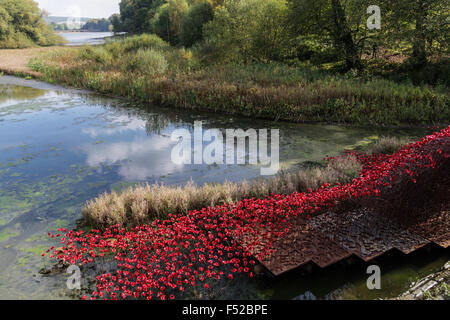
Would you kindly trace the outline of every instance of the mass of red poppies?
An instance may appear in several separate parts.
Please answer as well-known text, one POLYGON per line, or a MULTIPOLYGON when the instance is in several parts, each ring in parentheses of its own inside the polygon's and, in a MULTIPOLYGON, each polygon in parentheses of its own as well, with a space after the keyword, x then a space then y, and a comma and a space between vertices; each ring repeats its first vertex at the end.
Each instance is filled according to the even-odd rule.
MULTIPOLYGON (((342 157, 355 156, 363 165, 360 175, 350 183, 333 185, 325 184, 317 190, 286 195, 273 194, 263 199, 247 199, 234 203, 192 211, 187 215, 172 214, 165 220, 157 220, 149 224, 129 229, 113 226, 104 230, 94 230, 88 232, 60 229, 58 234, 49 233, 49 236, 60 238, 63 247, 57 249, 53 247, 42 254, 72 264, 88 264, 98 257, 109 256, 117 262, 117 268, 113 272, 97 275, 97 289, 82 299, 174 299, 181 293, 191 287, 208 289, 215 280, 232 279, 236 274, 243 273, 253 277, 253 265, 265 255, 271 254, 271 246, 275 240, 290 231, 292 219, 300 215, 309 218, 346 200, 381 195, 400 179, 410 179, 415 183, 418 176, 427 168, 434 168, 449 160, 450 126, 408 145, 391 155, 368 155, 356 152, 348 152, 342 157), (259 252, 255 257, 251 254, 257 246, 259 252)), ((328 162, 336 158, 327 158, 328 162)))

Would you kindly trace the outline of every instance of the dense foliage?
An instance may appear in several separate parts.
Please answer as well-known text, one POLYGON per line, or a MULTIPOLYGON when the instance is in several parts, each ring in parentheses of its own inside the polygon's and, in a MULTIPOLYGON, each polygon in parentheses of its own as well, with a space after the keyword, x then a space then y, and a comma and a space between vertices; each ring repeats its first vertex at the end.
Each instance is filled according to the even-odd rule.
POLYGON ((150 21, 154 16, 158 7, 162 5, 165 1, 161 0, 121 0, 120 5, 120 16, 114 16, 112 20, 115 33, 116 32, 141 33, 153 31, 150 21))
MULTIPOLYGON (((148 103, 296 122, 317 121, 360 124, 380 124, 387 125, 437 123, 448 125, 450 118, 448 87, 448 4, 445 0, 379 1, 382 12, 381 29, 369 29, 367 25, 369 0, 121 0, 119 14, 111 18, 114 31, 130 33, 126 37, 109 41, 103 46, 78 48, 52 52, 31 62, 32 69, 41 72, 44 79, 127 97, 148 103)), ((96 257, 113 256, 118 267, 114 270, 97 276, 97 287, 90 298, 174 298, 198 287, 208 288, 221 279, 233 279, 237 273, 252 274, 253 261, 271 254, 271 244, 291 230, 291 220, 303 215, 305 219, 352 200, 375 199, 407 186, 400 194, 416 195, 424 176, 439 176, 448 171, 450 152, 450 126, 389 155, 346 154, 357 161, 358 174, 347 180, 328 179, 327 183, 298 192, 277 189, 277 194, 246 195, 235 201, 223 201, 217 206, 199 206, 204 198, 200 189, 183 212, 174 199, 185 191, 170 195, 168 189, 133 191, 133 197, 105 197, 91 205, 90 224, 103 227, 118 223, 109 228, 89 232, 61 230, 63 247, 50 249, 52 257, 68 263, 92 264, 96 257), (163 195, 159 201, 171 203, 170 211, 159 210, 138 199, 151 195, 163 195), (127 211, 128 204, 143 206, 141 210, 127 211), (258 255, 252 249, 263 246, 258 255)), ((406 206, 409 202, 398 198, 390 207, 406 206)), ((339 160, 329 159, 332 164, 339 160)))
POLYGON ((285 30, 280 22, 284 20, 287 10, 286 4, 285 0, 228 0, 216 9, 214 19, 204 26, 205 38, 205 44, 202 52, 211 58, 215 61, 226 61, 279 60, 283 54, 287 43, 285 30))
POLYGON ((203 54, 210 62, 225 61, 273 60, 286 62, 310 60, 314 63, 337 62, 339 70, 364 69, 364 57, 377 58, 381 56, 388 57, 394 55, 409 57, 413 68, 423 67, 435 54, 444 55, 449 53, 449 25, 447 20, 450 10, 447 0, 421 0, 407 1, 383 0, 376 2, 381 11, 381 29, 374 29, 367 27, 367 22, 371 15, 369 8, 373 3, 368 0, 188 0, 122 0, 120 6, 121 12, 114 22, 114 30, 134 33, 153 32, 172 44, 180 44, 189 47, 196 43, 201 44, 203 54))
POLYGON ((54 32, 52 28, 43 19, 43 13, 38 7, 37 3, 32 0, 0 0, 0 48, 18 48, 29 47, 39 45, 46 46, 65 42, 64 40, 54 32))
POLYGON ((180 42, 186 47, 190 47, 203 39, 203 25, 213 19, 214 15, 212 6, 209 3, 206 2, 202 3, 198 3, 191 6, 186 14, 183 16, 182 21, 180 38, 180 42))
POLYGON ((300 0, 225 0, 221 1, 191 0, 124 0, 120 2, 121 13, 110 18, 115 31, 124 31, 131 34, 100 47, 75 49, 40 58, 31 63, 34 70, 42 73, 45 79, 128 97, 142 101, 184 108, 195 108, 262 118, 300 122, 317 121, 348 123, 396 125, 401 124, 448 124, 450 120, 449 99, 448 93, 450 65, 448 57, 448 24, 444 23, 448 8, 443 1, 418 0, 402 5, 385 0, 381 1, 381 29, 370 30, 367 26, 369 1, 343 0, 304 1, 300 0), (420 15, 414 5, 421 5, 420 15))
POLYGON ((58 23, 58 24, 54 22, 51 22, 50 24, 52 28, 56 31, 61 31, 70 30, 70 29, 67 24, 68 23, 58 23))
MULTIPOLYGON (((93 230, 87 234, 82 231, 59 229, 65 235, 48 233, 52 238, 61 237, 62 248, 46 250, 50 256, 71 264, 79 263, 87 265, 99 257, 112 254, 117 263, 115 270, 97 276, 97 286, 90 298, 119 299, 133 298, 154 299, 174 299, 190 289, 202 287, 208 289, 222 279, 233 279, 236 274, 243 273, 252 277, 255 258, 261 261, 271 255, 273 243, 291 231, 299 217, 310 218, 347 201, 357 199, 378 198, 401 186, 420 184, 422 177, 434 172, 445 175, 450 159, 450 126, 403 148, 391 155, 368 155, 353 153, 363 165, 359 177, 348 183, 331 185, 327 183, 314 191, 289 194, 273 194, 263 199, 247 199, 237 202, 191 211, 186 215, 172 214, 165 220, 157 220, 150 224, 136 227, 128 230, 117 225, 103 231, 93 230)), ((404 215, 407 202, 398 203, 404 215)))
POLYGON ((87 22, 81 28, 81 30, 85 31, 96 32, 109 32, 112 27, 111 22, 109 19, 104 18, 102 19, 92 19, 87 22))

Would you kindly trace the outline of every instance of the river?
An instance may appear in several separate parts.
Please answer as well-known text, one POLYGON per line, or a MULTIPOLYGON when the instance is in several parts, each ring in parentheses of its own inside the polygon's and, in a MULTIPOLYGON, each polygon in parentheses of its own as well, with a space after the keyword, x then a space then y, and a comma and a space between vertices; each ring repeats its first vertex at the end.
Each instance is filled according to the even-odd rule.
POLYGON ((69 42, 65 45, 71 46, 90 45, 97 45, 105 43, 105 38, 115 35, 111 32, 60 32, 59 34, 69 42))
MULTIPOLYGON (((39 274, 40 268, 51 265, 49 261, 39 255, 56 242, 48 240, 47 233, 61 227, 74 228, 85 202, 106 191, 117 190, 136 183, 147 182, 158 182, 170 185, 182 185, 191 179, 200 184, 206 182, 240 181, 260 177, 260 167, 256 165, 176 165, 171 160, 171 152, 175 144, 170 138, 173 130, 184 128, 192 132, 194 121, 202 121, 204 130, 210 128, 227 129, 272 128, 280 130, 280 160, 282 169, 301 168, 321 161, 325 155, 337 155, 345 149, 363 147, 383 135, 420 137, 426 131, 419 128, 400 129, 363 128, 331 125, 291 124, 200 112, 165 109, 155 106, 133 104, 121 99, 102 96, 85 91, 68 89, 32 80, 26 80, 2 75, 0 84, 0 299, 71 299, 72 295, 66 287, 66 279, 63 275, 50 277, 39 274)), ((357 261, 350 266, 340 264, 306 275, 297 270, 277 279, 267 277, 242 281, 227 293, 236 298, 304 299, 309 298, 381 298, 392 297, 400 293, 414 280, 440 269, 449 258, 448 251, 433 247, 423 249, 409 256, 396 254, 378 261, 383 267, 383 289, 373 292, 366 288, 366 264, 357 261)))

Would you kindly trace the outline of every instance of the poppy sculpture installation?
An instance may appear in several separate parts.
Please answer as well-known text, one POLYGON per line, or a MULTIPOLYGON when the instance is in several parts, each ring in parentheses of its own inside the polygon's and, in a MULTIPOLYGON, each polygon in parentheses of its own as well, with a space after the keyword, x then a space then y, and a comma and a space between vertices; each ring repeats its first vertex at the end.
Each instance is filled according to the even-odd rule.
MULTIPOLYGON (((403 247, 391 237, 375 255, 364 255, 363 245, 347 239, 352 237, 351 228, 340 234, 338 228, 333 231, 327 230, 327 221, 344 221, 348 216, 335 214, 331 209, 338 209, 342 204, 376 198, 400 191, 398 181, 406 181, 410 184, 419 184, 423 175, 427 175, 430 170, 439 172, 438 176, 444 177, 450 161, 450 126, 404 147, 392 155, 368 155, 353 153, 363 165, 359 177, 347 184, 325 184, 317 190, 286 195, 274 194, 263 199, 247 199, 234 203, 192 211, 187 215, 170 214, 167 219, 154 221, 150 224, 127 229, 117 225, 101 230, 93 230, 86 234, 82 231, 59 229, 60 234, 48 234, 53 238, 60 238, 63 247, 56 250, 52 248, 42 255, 49 254, 51 258, 61 260, 65 263, 87 265, 99 257, 109 256, 116 261, 116 270, 97 275, 97 289, 83 299, 124 299, 129 298, 152 299, 174 299, 188 288, 199 287, 207 289, 219 279, 231 279, 241 272, 254 277, 253 267, 258 259, 275 274, 279 274, 312 260, 320 266, 328 265, 351 254, 355 254, 367 260, 390 247, 398 247, 406 253, 428 243, 427 239, 413 234, 413 228, 420 229, 420 224, 408 225, 410 234, 402 236, 408 239, 403 247), (281 255, 280 241, 295 249, 296 254, 281 255), (308 234, 315 234, 316 239, 308 238, 308 234)), ((356 216, 364 218, 370 211, 359 210, 356 216)), ((402 222, 387 214, 383 219, 394 219, 396 224, 402 222)), ((449 244, 440 236, 441 244, 449 244)), ((443 228, 449 228, 447 219, 443 228)))

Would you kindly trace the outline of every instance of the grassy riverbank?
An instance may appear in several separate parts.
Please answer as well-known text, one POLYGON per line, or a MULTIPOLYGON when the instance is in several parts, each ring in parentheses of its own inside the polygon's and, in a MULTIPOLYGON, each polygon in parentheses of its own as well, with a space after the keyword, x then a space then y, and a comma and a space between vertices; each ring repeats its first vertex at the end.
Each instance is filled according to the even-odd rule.
POLYGON ((13 49, 0 49, 0 73, 3 73, 16 76, 23 77, 28 77, 41 78, 44 76, 40 73, 32 70, 29 65, 29 61, 41 55, 46 54, 51 51, 60 50, 71 50, 67 47, 37 47, 35 48, 13 49))
POLYGON ((316 67, 306 64, 288 65, 276 62, 212 64, 206 63, 199 52, 172 47, 154 35, 142 35, 108 43, 104 46, 75 48, 71 50, 54 50, 31 60, 30 65, 34 72, 38 72, 43 80, 130 98, 146 103, 151 103, 180 108, 197 109, 254 117, 295 122, 322 122, 387 125, 449 123, 450 119, 448 88, 444 85, 438 86, 423 85, 419 87, 405 82, 396 82, 382 78, 356 72, 341 74, 326 70, 326 66, 316 67))

